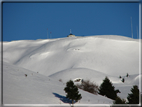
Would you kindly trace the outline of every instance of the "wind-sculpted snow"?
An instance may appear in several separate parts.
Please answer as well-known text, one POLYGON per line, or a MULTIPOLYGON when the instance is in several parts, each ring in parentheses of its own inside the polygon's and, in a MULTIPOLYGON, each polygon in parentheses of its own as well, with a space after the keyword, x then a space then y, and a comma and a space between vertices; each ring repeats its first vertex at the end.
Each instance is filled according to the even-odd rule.
POLYGON ((22 67, 48 76, 62 70, 73 68, 86 68, 99 71, 104 73, 108 73, 108 71, 110 75, 119 75, 121 72, 123 75, 128 72, 133 74, 133 72, 138 73, 139 63, 139 42, 133 41, 128 41, 121 40, 100 38, 97 36, 98 37, 70 38, 65 38, 54 40, 46 40, 24 41, 17 41, 9 43, 4 43, 4 59, 10 62, 11 63, 22 67))
MULTIPOLYGON (((56 104, 63 103, 60 99, 67 101, 66 99, 62 99, 65 95, 64 90, 65 84, 68 80, 77 78, 81 78, 85 80, 89 79, 91 81, 99 85, 100 85, 105 77, 108 76, 112 82, 116 87, 116 88, 120 89, 121 93, 119 93, 120 97, 126 98, 129 91, 134 84, 138 85, 140 77, 139 72, 140 42, 131 38, 121 36, 113 35, 104 35, 100 36, 78 37, 71 37, 54 39, 38 40, 23 40, 7 42, 3 42, 3 46, 4 76, 4 84, 9 84, 4 86, 5 89, 4 94, 4 102, 7 103, 34 103, 32 104, 39 103, 45 103, 49 104, 54 103, 56 104), (125 83, 122 82, 119 76, 125 77, 125 83), (129 73, 130 77, 126 78, 126 73, 129 73), (63 83, 59 82, 61 79, 63 83), (25 75, 26 74, 29 76, 25 77, 25 75), (35 96, 40 96, 39 98, 35 96)), ((95 104, 105 103, 108 104, 113 102, 102 96, 102 98, 99 97, 102 101, 97 101, 98 95, 97 97, 89 93, 90 94, 83 94, 84 96, 86 95, 90 96, 82 99, 80 103, 95 104)), ((85 93, 84 90, 80 92, 85 93)))

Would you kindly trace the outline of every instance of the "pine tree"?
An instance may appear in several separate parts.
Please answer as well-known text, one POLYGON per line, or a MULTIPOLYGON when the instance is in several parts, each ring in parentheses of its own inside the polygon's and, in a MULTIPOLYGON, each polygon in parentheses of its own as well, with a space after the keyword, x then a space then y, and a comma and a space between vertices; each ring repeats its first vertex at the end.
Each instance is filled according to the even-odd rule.
POLYGON ((128 95, 127 100, 128 98, 128 104, 139 104, 139 94, 140 96, 139 90, 137 85, 134 85, 132 89, 131 87, 131 92, 133 93, 129 94, 128 95))
POLYGON ((129 74, 127 73, 126 77, 129 77, 129 74))
POLYGON ((71 79, 70 82, 69 80, 66 84, 66 88, 65 86, 64 90, 67 94, 66 97, 72 101, 72 107, 75 101, 76 102, 82 98, 81 93, 80 95, 77 87, 77 85, 76 87, 71 79))
POLYGON ((117 91, 116 93, 115 88, 107 77, 102 81, 104 82, 100 85, 99 89, 99 93, 97 94, 103 95, 104 97, 104 95, 109 98, 115 100, 117 96, 117 91))
POLYGON ((123 84, 125 81, 124 77, 122 80, 123 84))
POLYGON ((113 103, 116 104, 126 104, 126 100, 124 99, 119 98, 121 97, 117 97, 113 103))

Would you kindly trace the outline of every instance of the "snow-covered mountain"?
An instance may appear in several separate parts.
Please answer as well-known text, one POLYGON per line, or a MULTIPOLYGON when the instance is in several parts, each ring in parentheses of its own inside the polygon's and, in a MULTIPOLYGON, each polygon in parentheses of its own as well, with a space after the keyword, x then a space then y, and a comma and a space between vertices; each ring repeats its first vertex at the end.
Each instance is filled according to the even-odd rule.
MULTIPOLYGON (((107 76, 111 80, 115 87, 122 92, 117 95, 122 98, 126 98, 131 89, 133 85, 139 85, 139 80, 141 76, 139 73, 140 63, 139 65, 140 51, 140 44, 139 40, 134 39, 116 35, 103 35, 101 36, 75 37, 60 38, 56 39, 34 40, 22 40, 7 42, 3 42, 3 67, 4 97, 4 103, 7 104, 68 104, 61 100, 65 98, 65 94, 64 90, 65 84, 68 80, 77 78, 88 79, 94 82, 99 85, 101 84, 103 79, 107 76), (125 77, 125 81, 123 84, 119 76, 125 77), (127 72, 131 77, 126 77, 127 72), (62 79, 62 82, 58 81, 62 79), (24 75, 27 74, 27 77, 24 75)), ((102 96, 98 95, 94 95, 84 91, 79 90, 83 97, 81 101, 76 104, 112 104, 113 102, 112 100, 102 96)))

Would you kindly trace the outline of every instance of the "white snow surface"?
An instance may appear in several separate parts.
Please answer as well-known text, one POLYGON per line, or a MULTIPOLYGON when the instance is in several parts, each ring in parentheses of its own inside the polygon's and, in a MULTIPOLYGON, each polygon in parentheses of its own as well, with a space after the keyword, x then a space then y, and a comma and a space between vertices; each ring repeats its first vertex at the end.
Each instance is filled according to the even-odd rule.
MULTIPOLYGON (((140 55, 140 41, 134 39, 116 35, 104 35, 100 36, 78 37, 70 37, 54 39, 36 40, 22 40, 7 42, 3 42, 3 88, 4 104, 49 104, 70 105, 64 101, 62 101, 66 95, 64 91, 65 84, 68 80, 77 78, 81 78, 84 80, 89 80, 99 85, 102 83, 103 80, 107 75, 115 87, 115 89, 118 89, 122 92, 117 95, 126 100, 128 93, 131 93, 131 89, 133 85, 139 85, 139 81, 141 77, 141 73, 139 74, 140 63, 139 59, 140 55), (119 76, 125 77, 125 81, 123 84, 119 76), (126 77, 127 72, 131 76, 126 77), (24 75, 27 74, 27 77, 24 75), (62 82, 58 81, 61 80, 62 82)), ((78 91, 82 94, 82 99, 74 105, 85 104, 113 104, 113 100, 100 95, 95 95, 81 90, 78 91)))

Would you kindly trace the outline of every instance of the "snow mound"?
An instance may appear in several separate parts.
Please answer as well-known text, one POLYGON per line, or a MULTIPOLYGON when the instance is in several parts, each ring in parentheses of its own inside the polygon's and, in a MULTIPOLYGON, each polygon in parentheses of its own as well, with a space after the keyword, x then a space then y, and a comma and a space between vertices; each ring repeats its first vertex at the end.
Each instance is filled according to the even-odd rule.
POLYGON ((54 74, 49 76, 49 77, 59 80, 61 79, 65 84, 68 80, 73 80, 77 78, 80 78, 84 80, 90 80, 90 81, 95 83, 99 85, 103 82, 102 81, 106 76, 106 75, 114 82, 120 83, 121 82, 119 78, 110 76, 106 74, 93 70, 84 68, 72 68, 74 69, 69 69, 61 71, 58 72, 54 74))
MULTIPOLYGON (((3 90, 3 98, 4 104, 45 104, 50 105, 54 104, 63 105, 69 106, 70 101, 64 96, 66 96, 64 90, 63 90, 65 86, 63 83, 58 81, 54 79, 26 69, 4 62, 3 65, 4 70, 3 75, 4 80, 3 83, 4 85, 3 90), (24 75, 27 74, 27 76, 24 75)), ((94 104, 94 102, 95 100, 95 103, 100 104, 104 103, 107 104, 112 104, 112 100, 102 96, 98 95, 93 95, 90 93, 82 91, 84 90, 79 90, 83 98, 82 97, 81 101, 76 103, 77 104, 94 104)))
POLYGON ((138 39, 134 39, 129 37, 118 35, 94 35, 95 37, 109 39, 117 40, 128 41, 134 41, 138 42, 140 40, 138 39))
MULTIPOLYGON (((139 63, 139 42, 134 41, 130 40, 132 41, 117 40, 117 37, 118 36, 112 36, 110 37, 116 38, 116 39, 109 39, 105 38, 110 36, 93 36, 89 37, 85 37, 77 38, 78 37, 70 38, 64 38, 52 40, 41 40, 29 41, 25 40, 21 41, 7 42, 3 44, 3 58, 8 62, 22 67, 48 76, 63 70, 74 68, 86 68, 94 70, 99 71, 106 74, 109 73, 109 74, 114 76, 119 75, 124 75, 128 72, 131 74, 138 73, 139 63)), ((122 39, 124 38, 126 37, 122 37, 122 39)))

